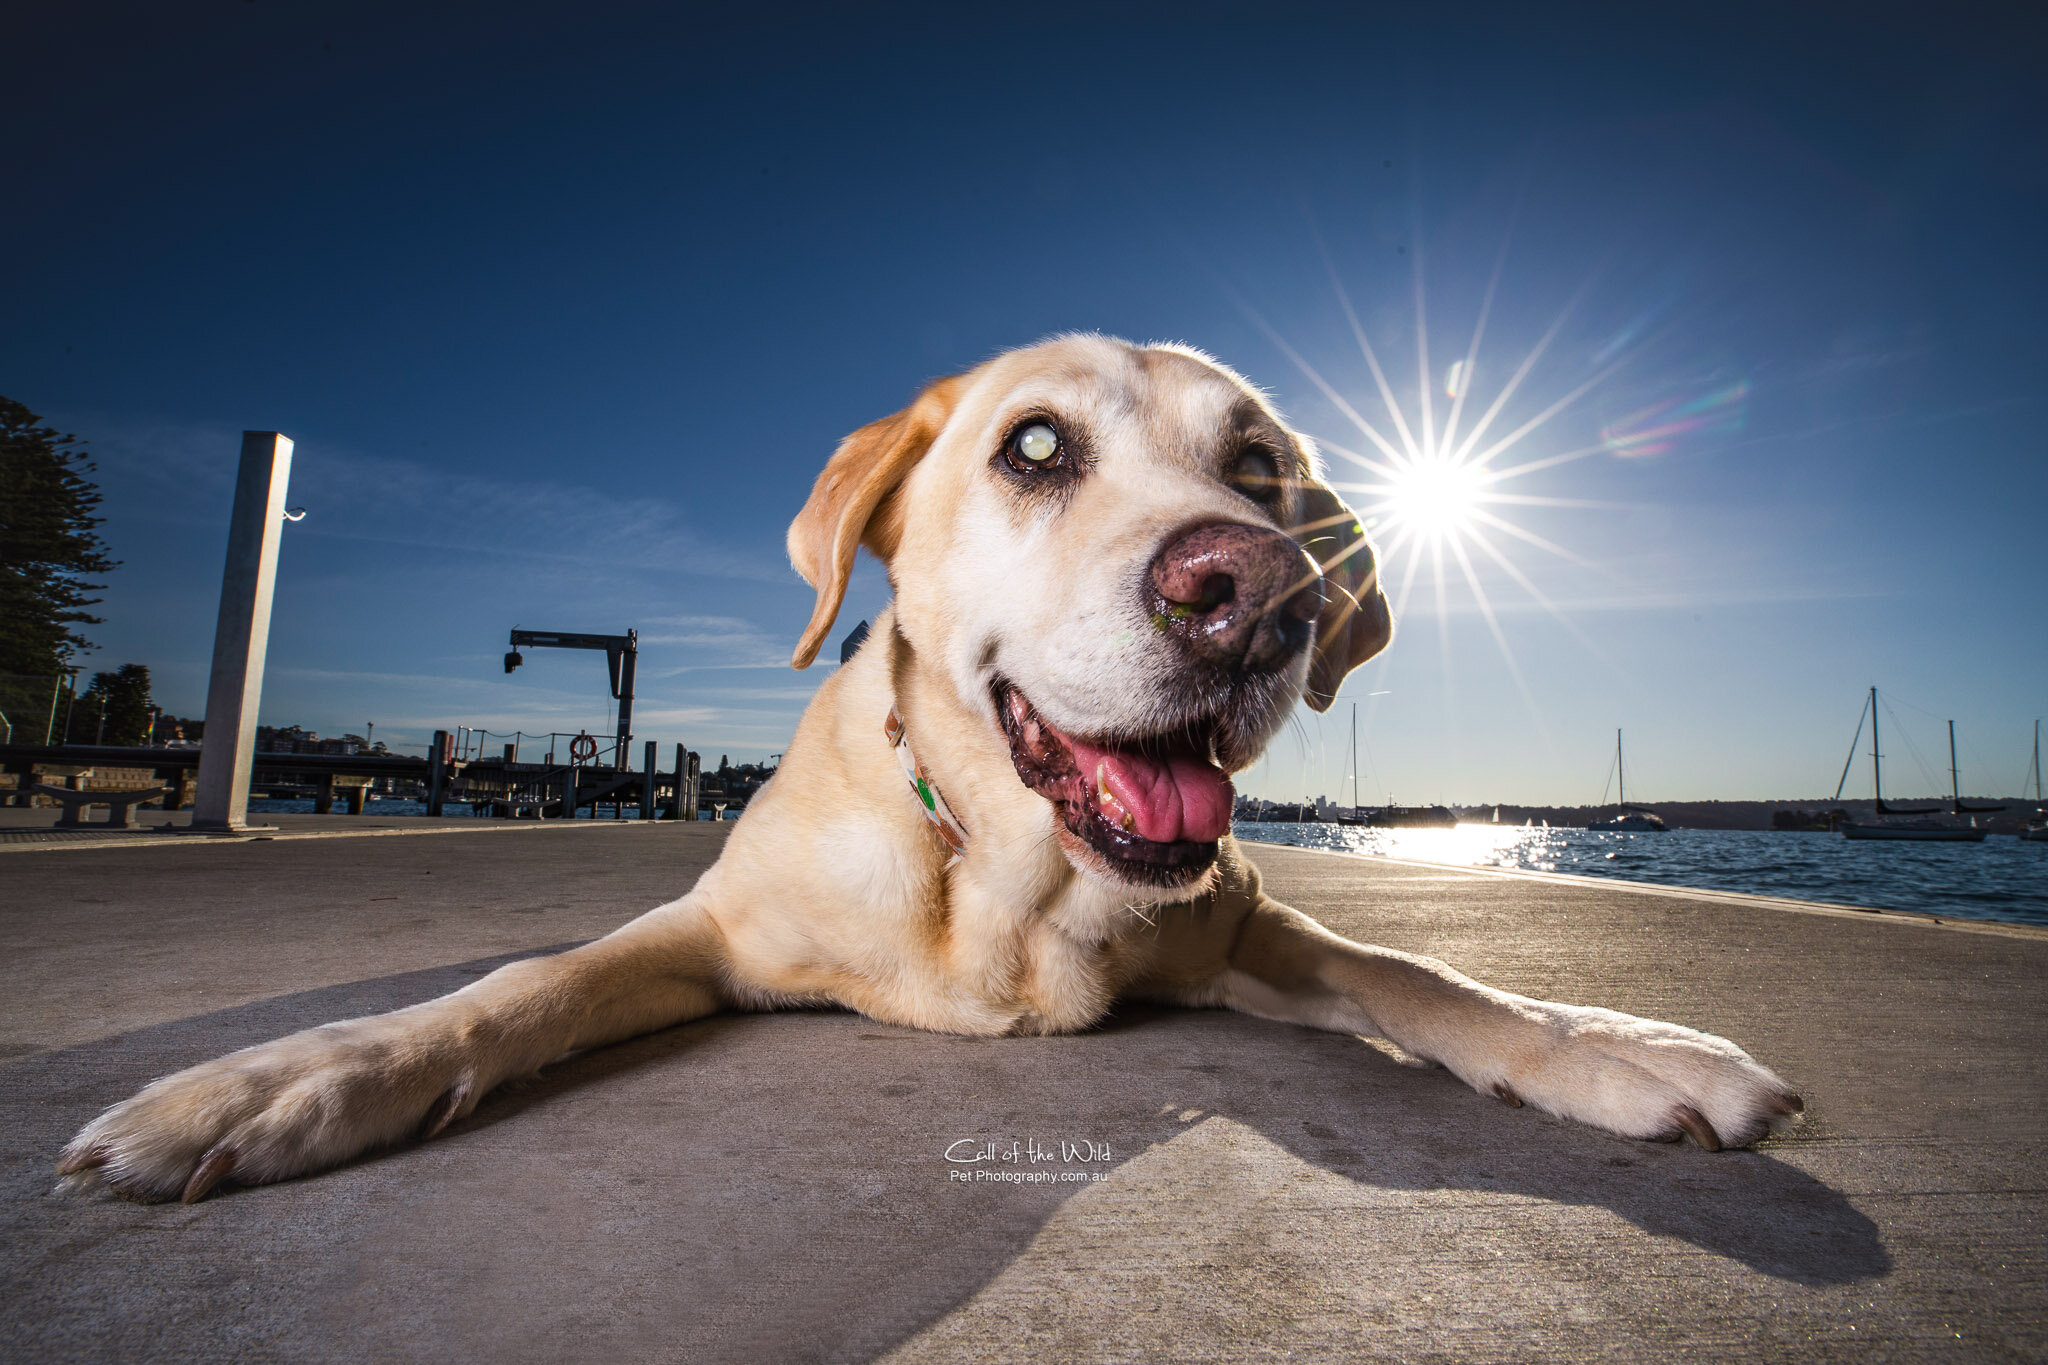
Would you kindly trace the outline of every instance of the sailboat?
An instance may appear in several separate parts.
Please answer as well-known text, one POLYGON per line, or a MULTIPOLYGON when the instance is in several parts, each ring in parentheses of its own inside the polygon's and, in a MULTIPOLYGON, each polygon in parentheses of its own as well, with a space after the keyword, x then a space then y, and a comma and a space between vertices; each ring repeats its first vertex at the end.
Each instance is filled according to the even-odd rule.
MULTIPOLYGON (((1882 796, 1877 689, 1872 686, 1866 706, 1873 734, 1872 752, 1875 810, 1878 817, 1910 817, 1877 823, 1845 822, 1841 831, 1847 839, 1858 840, 1949 842, 1982 842, 1988 831, 1979 827, 1945 824, 1925 817, 1941 810, 1940 806, 1902 807, 1887 805, 1882 796)), ((1969 807, 1960 801, 1953 724, 1949 721, 1952 779, 1952 813, 1961 814, 1979 810, 1996 810, 2002 807, 1969 807)), ((1842 786, 1839 782, 1835 799, 1839 799, 1842 786)), ((1856 741, 1852 739, 1851 760, 1856 741)), ((1846 763, 1842 782, 1846 782, 1846 763)), ((1862 725, 1859 717, 1858 736, 1862 725)))
POLYGON ((1454 828, 1458 823, 1456 813, 1441 805, 1406 807, 1393 804, 1390 796, 1387 804, 1368 811, 1360 805, 1359 790, 1357 709, 1354 701, 1352 714, 1353 804, 1348 815, 1336 815, 1335 822, 1340 825, 1379 828, 1454 828))
POLYGON ((1341 826, 1363 826, 1368 823, 1359 805, 1359 789, 1357 705, 1354 700, 1351 716, 1351 741, 1353 776, 1353 802, 1349 815, 1338 814, 1334 821, 1341 826))
POLYGON ((1668 826, 1660 817, 1650 811, 1630 809, 1625 799, 1625 781, 1622 762, 1622 731, 1618 727, 1616 761, 1617 793, 1617 815, 1589 822, 1587 828, 1593 831, 1616 832, 1668 832, 1668 826))
MULTIPOLYGON (((2043 808, 2042 778, 2040 752, 2040 719, 2034 721, 2034 740, 2032 760, 2032 774, 2036 791, 2036 809, 2032 818, 2020 832, 2018 837, 2025 841, 2048 843, 2048 808, 2043 808)), ((2024 796, 2024 782, 2021 791, 2024 796)))

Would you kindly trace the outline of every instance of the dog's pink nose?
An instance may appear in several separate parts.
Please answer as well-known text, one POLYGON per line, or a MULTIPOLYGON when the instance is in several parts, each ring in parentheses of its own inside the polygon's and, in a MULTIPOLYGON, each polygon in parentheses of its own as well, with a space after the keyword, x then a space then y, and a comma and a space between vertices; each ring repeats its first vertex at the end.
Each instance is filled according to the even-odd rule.
POLYGON ((1323 600, 1318 567, 1294 540, 1271 528, 1225 522, 1197 527, 1174 538, 1155 557, 1148 576, 1155 624, 1181 638, 1198 661, 1243 672, 1272 671, 1306 646, 1323 600))

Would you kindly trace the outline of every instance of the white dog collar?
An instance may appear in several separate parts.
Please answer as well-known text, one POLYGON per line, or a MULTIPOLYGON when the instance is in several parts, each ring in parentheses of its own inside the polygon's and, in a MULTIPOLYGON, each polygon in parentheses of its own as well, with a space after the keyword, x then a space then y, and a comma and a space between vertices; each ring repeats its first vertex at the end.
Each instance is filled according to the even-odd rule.
POLYGON ((967 836, 964 828, 952 812, 931 777, 916 758, 908 741, 906 727, 893 704, 886 718, 884 730, 907 780, 925 815, 956 858, 964 856, 967 836))

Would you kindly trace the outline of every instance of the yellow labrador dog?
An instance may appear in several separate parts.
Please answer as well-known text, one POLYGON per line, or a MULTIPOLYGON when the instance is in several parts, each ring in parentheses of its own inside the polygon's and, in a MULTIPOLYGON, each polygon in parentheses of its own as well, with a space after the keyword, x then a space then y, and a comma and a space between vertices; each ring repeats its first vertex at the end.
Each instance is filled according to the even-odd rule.
POLYGON ((908 408, 845 439, 789 531, 790 555, 818 597, 793 662, 807 666, 832 627, 859 546, 886 563, 897 595, 859 654, 816 692, 776 778, 761 791, 715 866, 685 895, 572 952, 513 963, 451 995, 381 1016, 332 1023, 163 1077, 85 1126, 62 1154, 60 1173, 141 1198, 199 1200, 225 1178, 253 1184, 312 1173, 413 1135, 431 1137, 497 1086, 562 1056, 721 1011, 838 1005, 893 1023, 966 1034, 1045 1034, 1089 1028, 1122 996, 1209 1007, 1384 1038, 1488 1093, 1640 1139, 1692 1137, 1705 1148, 1749 1144, 1802 1107, 1787 1085, 1729 1041, 1671 1024, 1507 994, 1427 959, 1347 941, 1262 893, 1258 874, 1229 835, 1233 773, 1251 764, 1299 700, 1327 709, 1345 673, 1386 646, 1393 626, 1364 530, 1319 475, 1313 448, 1241 377, 1193 350, 1074 335, 1015 351, 927 387, 908 408))

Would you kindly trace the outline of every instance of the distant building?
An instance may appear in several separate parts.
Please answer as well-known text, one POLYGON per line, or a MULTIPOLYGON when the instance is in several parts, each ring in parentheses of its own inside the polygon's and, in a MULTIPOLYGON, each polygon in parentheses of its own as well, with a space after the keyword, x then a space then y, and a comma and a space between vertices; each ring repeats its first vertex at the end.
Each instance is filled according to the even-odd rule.
POLYGON ((276 727, 258 726, 256 748, 259 752, 343 756, 366 754, 384 754, 388 752, 382 741, 372 744, 361 735, 350 734, 334 739, 323 739, 316 733, 299 726, 276 727))
POLYGON ((722 756, 720 768, 702 777, 701 792, 707 798, 736 803, 745 803, 776 773, 776 767, 765 764, 746 764, 732 765, 722 756))

